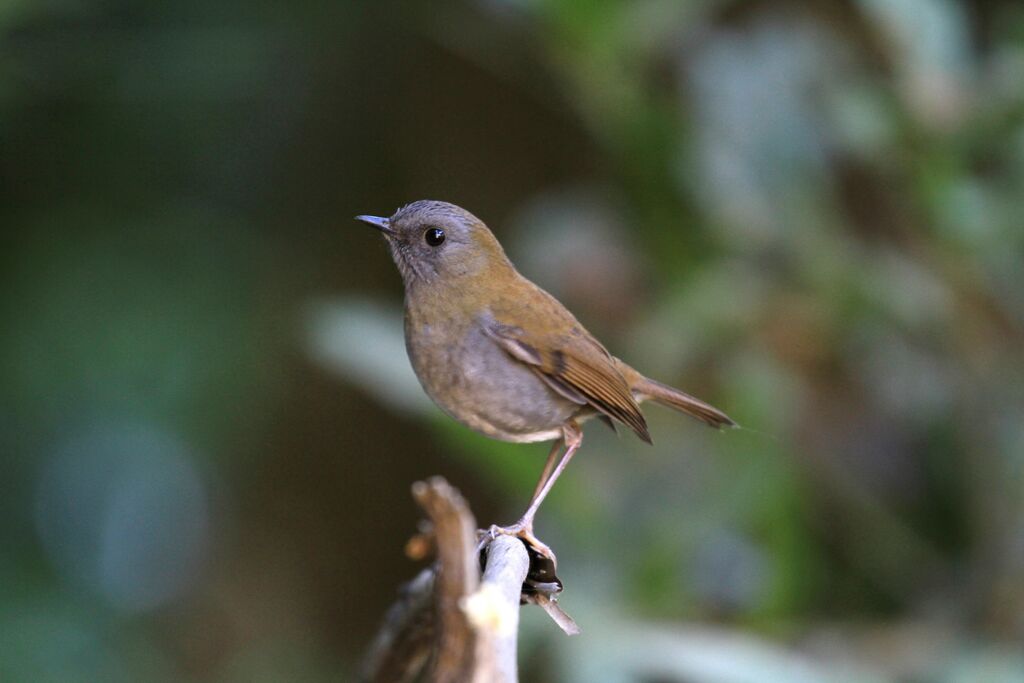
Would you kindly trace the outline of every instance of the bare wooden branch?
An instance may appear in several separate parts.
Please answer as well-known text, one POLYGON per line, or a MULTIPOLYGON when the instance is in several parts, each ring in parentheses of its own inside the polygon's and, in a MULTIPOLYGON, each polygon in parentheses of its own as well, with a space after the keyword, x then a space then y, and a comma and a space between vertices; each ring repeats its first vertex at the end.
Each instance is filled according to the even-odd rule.
POLYGON ((529 568, 529 558, 525 546, 519 539, 508 536, 499 536, 487 545, 486 567, 480 589, 465 600, 464 608, 477 634, 473 683, 515 683, 517 679, 517 642, 520 604, 522 586, 529 568))
POLYGON ((556 607, 553 595, 562 588, 550 568, 531 571, 531 554, 520 539, 502 535, 481 545, 477 540, 476 522, 460 493, 439 476, 413 485, 413 495, 432 523, 437 562, 404 587, 398 601, 389 611, 364 663, 363 680, 373 683, 411 683, 428 666, 428 680, 434 683, 515 683, 517 679, 517 638, 520 602, 525 598, 544 607, 553 617, 560 613, 569 621, 555 619, 569 633, 576 625, 556 607), (482 581, 480 552, 486 550, 482 581), (524 594, 524 581, 530 589, 524 594))
POLYGON ((418 482, 413 485, 413 496, 433 522, 438 556, 438 567, 434 593, 438 630, 430 680, 434 683, 460 683, 468 680, 473 663, 475 634, 461 606, 462 600, 476 591, 479 585, 480 575, 476 536, 476 523, 463 497, 441 477, 434 477, 426 482, 418 482))
POLYGON ((401 589, 398 601, 390 608, 376 637, 369 649, 364 663, 361 679, 370 683, 409 683, 417 678, 433 652, 435 636, 434 588, 436 575, 434 568, 427 568, 401 589))

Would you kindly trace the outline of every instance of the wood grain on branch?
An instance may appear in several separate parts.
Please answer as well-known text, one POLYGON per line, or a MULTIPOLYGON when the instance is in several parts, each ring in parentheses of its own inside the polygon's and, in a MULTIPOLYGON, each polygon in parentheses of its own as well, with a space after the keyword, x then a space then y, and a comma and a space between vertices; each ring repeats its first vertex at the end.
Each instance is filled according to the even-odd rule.
POLYGON ((437 561, 434 566, 425 570, 404 588, 397 603, 390 609, 366 659, 362 678, 371 683, 405 683, 415 680, 425 666, 429 666, 427 679, 433 683, 514 683, 517 679, 517 636, 520 599, 530 562, 526 547, 519 539, 501 535, 487 544, 483 577, 475 521, 463 497, 442 478, 437 477, 413 485, 413 496, 432 522, 437 561))

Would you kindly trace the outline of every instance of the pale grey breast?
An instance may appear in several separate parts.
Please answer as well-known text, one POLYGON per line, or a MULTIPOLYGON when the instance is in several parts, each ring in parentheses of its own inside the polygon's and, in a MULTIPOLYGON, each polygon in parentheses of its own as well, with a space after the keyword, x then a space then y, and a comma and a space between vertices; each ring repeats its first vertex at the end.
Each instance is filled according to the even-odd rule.
POLYGON ((422 320, 411 320, 407 312, 406 323, 406 344, 411 363, 426 393, 450 416, 476 431, 501 440, 520 442, 549 440, 560 436, 562 426, 581 410, 581 406, 558 395, 527 366, 511 357, 486 335, 478 322, 470 320, 454 329, 451 321, 447 321, 442 335, 441 329, 422 320))

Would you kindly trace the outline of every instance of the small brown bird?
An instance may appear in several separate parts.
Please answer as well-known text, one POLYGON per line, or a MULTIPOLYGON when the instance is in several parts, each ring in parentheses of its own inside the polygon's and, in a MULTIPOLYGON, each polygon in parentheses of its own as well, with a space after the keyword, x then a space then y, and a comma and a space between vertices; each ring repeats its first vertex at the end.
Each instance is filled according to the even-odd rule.
POLYGON ((515 525, 494 530, 522 538, 553 560, 551 552, 533 536, 534 515, 583 440, 579 423, 595 415, 614 427, 615 421, 627 425, 645 442, 652 442, 639 404, 650 399, 685 413, 717 429, 735 424, 721 411, 681 391, 649 379, 609 353, 557 299, 518 273, 487 226, 468 211, 446 202, 423 200, 406 205, 389 218, 362 215, 355 218, 376 227, 383 233, 405 285, 405 342, 411 364, 424 390, 443 411, 466 426, 489 437, 509 442, 555 441, 526 512, 515 525))

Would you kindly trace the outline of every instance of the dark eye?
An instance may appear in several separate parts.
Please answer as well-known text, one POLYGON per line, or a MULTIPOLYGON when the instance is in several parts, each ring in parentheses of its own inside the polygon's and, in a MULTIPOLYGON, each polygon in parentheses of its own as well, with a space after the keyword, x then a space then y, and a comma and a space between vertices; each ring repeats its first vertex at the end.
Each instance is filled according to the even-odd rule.
POLYGON ((439 228, 429 228, 425 233, 424 237, 426 242, 429 246, 436 247, 441 245, 446 240, 445 232, 439 228))

